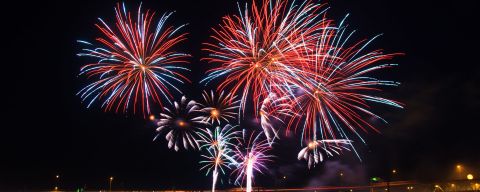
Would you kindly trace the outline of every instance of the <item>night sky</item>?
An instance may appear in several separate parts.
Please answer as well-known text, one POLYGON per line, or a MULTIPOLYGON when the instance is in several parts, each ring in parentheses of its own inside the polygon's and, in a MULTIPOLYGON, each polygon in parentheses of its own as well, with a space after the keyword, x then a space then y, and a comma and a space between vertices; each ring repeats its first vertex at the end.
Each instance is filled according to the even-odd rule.
MULTIPOLYGON (((155 134, 154 124, 138 116, 105 112, 97 106, 88 109, 75 94, 86 82, 77 76, 81 66, 91 60, 75 56, 81 49, 76 40, 91 40, 100 34, 94 26, 98 17, 111 22, 114 18, 114 7, 117 1, 75 0, 77 1, 24 2, 2 6, 5 12, 3 30, 14 34, 2 37, 7 40, 7 51, 2 60, 4 66, 2 95, 7 95, 8 99, 3 100, 7 107, 2 110, 3 117, 0 135, 0 190, 25 189, 52 189, 55 183, 55 174, 61 175, 60 187, 72 189, 85 186, 90 189, 107 188, 109 176, 115 177, 114 187, 135 189, 209 188, 211 179, 199 170, 197 151, 175 152, 168 149, 164 140, 152 141, 155 134)), ((478 19, 475 1, 452 1, 445 3, 440 1, 388 0, 333 0, 329 2, 329 17, 338 21, 347 13, 351 14, 348 20, 351 29, 357 29, 356 40, 381 33, 385 34, 372 44, 372 48, 384 48, 386 52, 401 52, 407 54, 393 59, 400 67, 381 71, 377 76, 402 82, 400 87, 386 89, 382 94, 406 104, 404 110, 375 105, 375 111, 389 121, 388 125, 380 126, 382 134, 364 134, 368 145, 358 147, 362 162, 352 153, 346 153, 308 170, 305 162, 295 160, 300 145, 296 140, 289 138, 282 139, 273 152, 276 161, 265 175, 258 176, 257 185, 269 187, 297 187, 321 185, 337 185, 341 182, 348 185, 364 184, 372 176, 389 177, 392 168, 398 170, 397 179, 409 179, 427 182, 452 179, 455 164, 461 163, 474 174, 480 176, 480 138, 478 122, 480 115, 480 72, 478 40, 478 19), (345 180, 339 181, 337 177, 338 172, 345 172, 345 180)), ((179 25, 187 22, 188 41, 179 46, 179 50, 192 54, 190 76, 193 84, 182 87, 189 98, 199 99, 203 86, 197 84, 209 66, 199 58, 206 56, 201 44, 210 40, 211 27, 216 26, 224 15, 237 13, 235 0, 144 0, 142 6, 160 13, 177 10, 168 24, 179 25)), ((140 1, 125 1, 129 10, 135 11, 140 1)))

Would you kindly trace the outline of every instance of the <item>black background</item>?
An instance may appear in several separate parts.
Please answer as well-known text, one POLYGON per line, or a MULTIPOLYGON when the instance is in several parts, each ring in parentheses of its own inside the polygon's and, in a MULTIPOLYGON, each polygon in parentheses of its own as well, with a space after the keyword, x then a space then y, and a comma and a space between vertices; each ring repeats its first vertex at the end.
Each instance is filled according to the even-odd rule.
MULTIPOLYGON (((52 189, 55 183, 55 175, 60 174, 60 187, 72 189, 85 186, 90 189, 108 188, 108 177, 114 176, 114 187, 152 189, 193 188, 208 188, 211 180, 198 170, 198 152, 175 152, 168 150, 164 141, 151 142, 154 135, 154 126, 141 117, 103 112, 97 107, 87 109, 75 94, 85 82, 77 76, 80 66, 88 60, 75 56, 81 50, 76 40, 91 40, 100 34, 93 25, 99 16, 108 22, 113 21, 115 1, 78 1, 22 2, 3 6, 3 31, 14 32, 3 37, 8 43, 2 55, 3 75, 3 85, 2 95, 7 96, 2 114, 5 120, 0 130, 0 190, 27 189, 52 189)), ((265 175, 259 177, 258 184, 264 186, 281 186, 291 187, 314 185, 316 179, 324 179, 326 184, 359 184, 374 176, 388 177, 392 169, 398 169, 397 179, 413 179, 422 181, 445 180, 452 178, 455 164, 461 163, 470 171, 479 176, 480 159, 478 122, 480 105, 478 47, 478 20, 475 1, 456 1, 372 0, 359 1, 347 0, 329 1, 329 17, 338 21, 347 13, 351 14, 348 21, 352 29, 357 29, 356 39, 371 37, 380 33, 385 34, 371 47, 384 48, 386 52, 401 52, 407 55, 395 58, 393 62, 400 63, 400 67, 382 72, 380 76, 402 82, 401 87, 385 90, 385 96, 406 103, 406 109, 402 110, 380 107, 375 111, 389 121, 389 125, 382 127, 382 134, 365 134, 368 146, 360 147, 361 162, 352 154, 345 154, 341 159, 335 158, 311 170, 306 169, 305 163, 296 160, 296 153, 300 146, 291 139, 286 139, 273 151, 277 158, 265 175), (351 175, 341 182, 333 176, 341 171, 351 175)), ((154 10, 158 13, 177 10, 169 24, 179 25, 188 22, 189 40, 178 49, 192 54, 190 67, 193 84, 182 88, 190 98, 198 98, 203 87, 197 84, 209 65, 199 59, 206 55, 201 49, 201 43, 209 41, 210 28, 218 24, 224 14, 237 14, 236 1, 230 0, 175 1, 157 0, 143 1, 143 7, 154 10)), ((140 2, 125 1, 130 11, 135 11, 140 2)))

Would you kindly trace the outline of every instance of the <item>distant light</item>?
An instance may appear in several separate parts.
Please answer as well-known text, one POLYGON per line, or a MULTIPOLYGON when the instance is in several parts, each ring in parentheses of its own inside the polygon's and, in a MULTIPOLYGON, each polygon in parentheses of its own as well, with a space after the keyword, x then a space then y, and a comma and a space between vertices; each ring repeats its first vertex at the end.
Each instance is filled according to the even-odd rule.
POLYGON ((439 185, 435 185, 435 188, 440 188, 440 186, 439 185))
POLYGON ((353 192, 353 189, 348 190, 351 192, 353 192))
POLYGON ((392 172, 394 174, 396 174, 397 170, 396 172, 396 169, 393 169, 392 172))
POLYGON ((457 169, 461 169, 462 167, 462 166, 458 164, 456 167, 457 169))
POLYGON ((111 177, 109 178, 111 182, 114 178, 112 177, 111 177))
POLYGON ((473 180, 474 178, 475 177, 471 174, 468 174, 467 177, 468 180, 473 180))
POLYGON ((341 171, 340 176, 343 176, 343 173, 341 171))
POLYGON ((455 183, 454 185, 452 182, 451 187, 455 187, 455 183))
POLYGON ((284 176, 283 175, 283 179, 286 179, 288 177, 284 176))
POLYGON ((54 189, 56 192, 58 189, 58 187, 56 185, 54 189))
POLYGON ((149 120, 153 121, 154 119, 155 121, 155 117, 152 113, 149 117, 149 120))
POLYGON ((59 175, 56 175, 57 180, 59 177, 59 175))

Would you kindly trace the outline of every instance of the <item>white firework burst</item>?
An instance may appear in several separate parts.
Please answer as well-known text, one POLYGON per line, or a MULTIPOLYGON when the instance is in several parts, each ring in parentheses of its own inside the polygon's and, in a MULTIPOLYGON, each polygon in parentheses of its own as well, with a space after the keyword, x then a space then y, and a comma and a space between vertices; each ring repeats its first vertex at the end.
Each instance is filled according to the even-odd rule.
POLYGON ((204 121, 202 116, 198 115, 200 108, 197 102, 193 100, 188 101, 186 97, 183 95, 179 104, 176 100, 174 103, 174 109, 164 108, 165 112, 160 114, 160 118, 156 120, 158 128, 156 130, 158 133, 154 140, 158 138, 162 133, 166 131, 167 133, 165 137, 168 142, 168 147, 172 148, 176 151, 180 150, 181 144, 186 149, 193 148, 191 149, 196 149, 201 148, 196 138, 198 137, 197 132, 200 129, 209 125, 209 123, 204 121))

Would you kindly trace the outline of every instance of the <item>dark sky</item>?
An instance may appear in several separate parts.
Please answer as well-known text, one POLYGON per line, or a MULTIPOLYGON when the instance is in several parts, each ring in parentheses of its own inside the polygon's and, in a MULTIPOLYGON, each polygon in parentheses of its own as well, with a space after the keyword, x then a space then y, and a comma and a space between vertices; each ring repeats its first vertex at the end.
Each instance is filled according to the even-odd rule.
MULTIPOLYGON (((80 66, 87 61, 74 55, 81 50, 75 41, 79 39, 89 40, 99 35, 93 25, 98 17, 112 22, 116 1, 75 0, 77 1, 19 2, 14 5, 3 6, 4 16, 3 30, 14 34, 2 37, 8 41, 7 54, 2 56, 4 87, 2 93, 9 97, 2 113, 7 115, 0 132, 0 190, 15 189, 51 189, 55 182, 54 175, 61 174, 61 187, 72 188, 82 186, 90 188, 105 188, 108 184, 108 177, 115 176, 114 186, 130 188, 208 188, 211 180, 198 170, 198 152, 175 152, 168 150, 164 141, 151 142, 155 134, 153 125, 141 118, 130 115, 105 113, 97 107, 86 109, 75 94, 84 83, 77 76, 80 66)), ((340 158, 335 158, 311 170, 306 169, 305 163, 296 160, 298 145, 291 145, 291 139, 284 139, 273 152, 277 157, 270 170, 263 176, 259 176, 258 184, 265 186, 310 186, 320 184, 339 184, 334 175, 341 171, 348 175, 345 184, 360 184, 372 176, 388 177, 390 169, 399 169, 398 179, 413 179, 421 181, 444 180, 451 178, 454 167, 458 162, 480 177, 480 149, 478 125, 480 104, 480 66, 476 58, 479 54, 476 1, 451 1, 447 3, 430 0, 419 1, 409 0, 336 0, 327 2, 330 6, 329 17, 338 20, 350 12, 349 25, 358 30, 357 38, 371 37, 382 32, 384 36, 372 44, 389 52, 402 52, 407 55, 395 58, 393 62, 400 63, 400 67, 382 72, 380 76, 403 82, 399 88, 387 89, 383 94, 406 104, 405 111, 379 106, 376 111, 389 121, 388 126, 382 126, 382 134, 365 134, 369 146, 360 146, 361 162, 352 154, 346 154, 340 158), (279 179, 285 175, 289 177, 286 181, 279 179)), ((192 85, 184 87, 189 98, 199 98, 202 87, 196 83, 203 76, 207 64, 198 60, 206 54, 200 51, 201 43, 209 40, 210 28, 220 22, 223 15, 236 13, 236 0, 174 0, 145 0, 144 7, 160 12, 177 10, 170 24, 176 25, 188 23, 189 40, 180 49, 191 53, 192 85)), ((139 1, 125 1, 130 10, 136 10, 139 1)))

